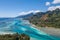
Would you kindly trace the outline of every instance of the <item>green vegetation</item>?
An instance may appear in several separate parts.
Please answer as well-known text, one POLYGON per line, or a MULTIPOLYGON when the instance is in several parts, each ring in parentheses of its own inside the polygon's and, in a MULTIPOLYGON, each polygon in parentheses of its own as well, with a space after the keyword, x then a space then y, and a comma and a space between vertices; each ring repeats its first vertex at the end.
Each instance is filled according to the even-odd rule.
POLYGON ((57 8, 56 10, 44 12, 45 13, 41 12, 43 13, 37 13, 34 15, 32 16, 34 17, 29 18, 29 21, 34 24, 40 27, 40 26, 43 27, 51 27, 60 28, 60 9, 57 8), (39 14, 40 14, 40 15, 39 16, 39 14))
POLYGON ((17 34, 6 34, 4 35, 0 35, 0 40, 30 40, 30 37, 28 35, 22 34, 21 35, 17 34), (24 38, 26 39, 23 39, 24 38))

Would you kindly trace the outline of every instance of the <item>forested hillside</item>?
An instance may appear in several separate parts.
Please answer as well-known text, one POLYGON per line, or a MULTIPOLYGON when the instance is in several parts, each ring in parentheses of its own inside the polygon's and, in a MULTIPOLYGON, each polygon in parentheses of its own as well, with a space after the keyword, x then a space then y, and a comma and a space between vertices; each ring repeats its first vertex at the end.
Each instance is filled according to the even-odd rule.
POLYGON ((39 27, 53 27, 60 28, 60 9, 57 8, 56 10, 44 12, 39 12, 34 15, 33 16, 29 18, 29 21, 33 24, 37 25, 39 27))

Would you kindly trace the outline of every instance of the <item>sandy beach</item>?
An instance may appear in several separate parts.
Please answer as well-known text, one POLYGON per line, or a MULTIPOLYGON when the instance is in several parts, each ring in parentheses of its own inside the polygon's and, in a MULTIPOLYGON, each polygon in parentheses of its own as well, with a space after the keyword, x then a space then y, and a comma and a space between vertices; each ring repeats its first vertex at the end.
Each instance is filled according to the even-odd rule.
POLYGON ((48 34, 53 36, 58 37, 60 38, 60 29, 59 28, 47 27, 38 27, 33 24, 32 24, 34 27, 48 34))
POLYGON ((53 36, 60 37, 60 29, 56 28, 48 27, 42 27, 38 29, 44 32, 53 36))

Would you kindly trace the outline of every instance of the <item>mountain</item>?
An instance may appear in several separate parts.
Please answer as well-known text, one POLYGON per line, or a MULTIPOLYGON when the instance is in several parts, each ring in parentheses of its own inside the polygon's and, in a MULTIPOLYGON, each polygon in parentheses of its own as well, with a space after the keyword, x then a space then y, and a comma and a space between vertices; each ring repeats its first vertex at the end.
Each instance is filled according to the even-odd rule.
POLYGON ((29 21, 33 24, 38 25, 36 26, 47 27, 53 27, 60 28, 60 9, 56 8, 58 9, 56 9, 52 11, 42 12, 36 13, 36 14, 29 18, 29 21))
POLYGON ((23 19, 28 18, 34 15, 35 14, 31 13, 30 14, 19 16, 15 17, 18 18, 25 18, 23 19))
POLYGON ((34 16, 42 17, 40 16, 44 14, 45 13, 38 11, 29 11, 27 12, 23 13, 25 14, 26 13, 26 15, 20 15, 15 18, 21 18, 28 19, 34 16))

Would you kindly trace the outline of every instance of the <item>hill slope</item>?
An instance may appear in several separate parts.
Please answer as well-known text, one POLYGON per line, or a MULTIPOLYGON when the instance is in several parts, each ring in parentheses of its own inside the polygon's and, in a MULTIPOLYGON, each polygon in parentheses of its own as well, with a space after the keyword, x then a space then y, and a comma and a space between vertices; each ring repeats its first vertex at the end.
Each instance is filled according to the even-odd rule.
POLYGON ((37 13, 31 17, 29 19, 30 22, 38 26, 45 27, 53 27, 60 28, 60 9, 57 8, 56 10, 44 12, 43 14, 43 12, 37 13))

